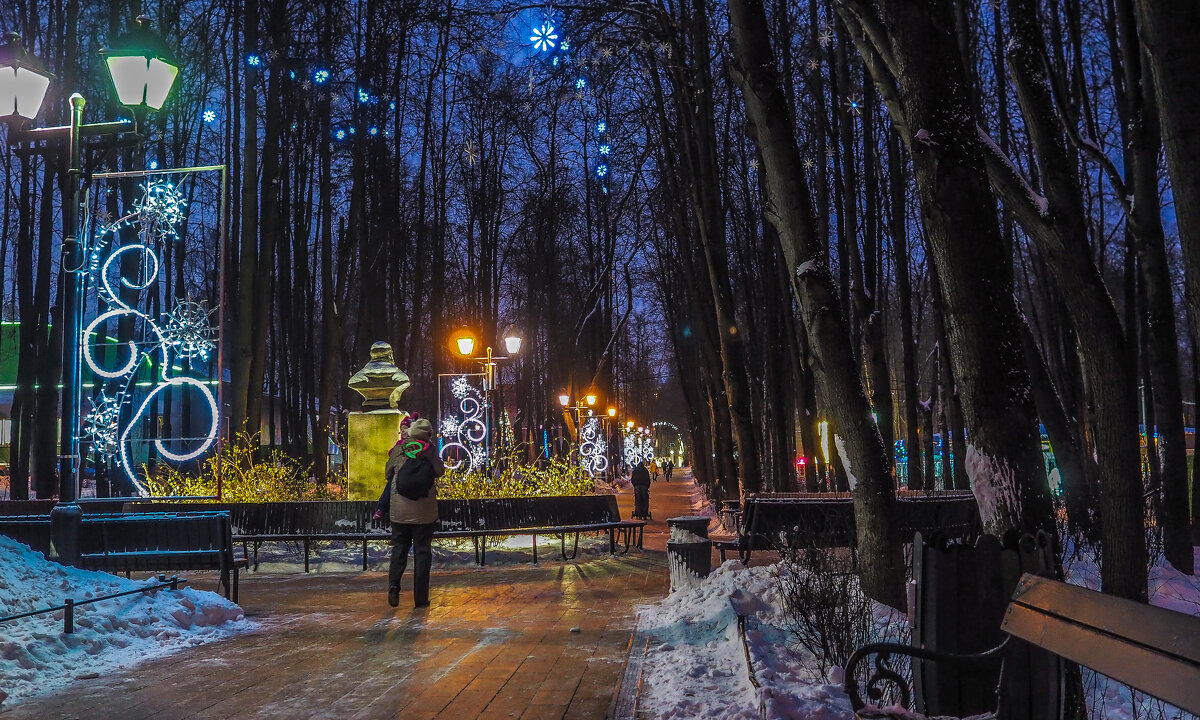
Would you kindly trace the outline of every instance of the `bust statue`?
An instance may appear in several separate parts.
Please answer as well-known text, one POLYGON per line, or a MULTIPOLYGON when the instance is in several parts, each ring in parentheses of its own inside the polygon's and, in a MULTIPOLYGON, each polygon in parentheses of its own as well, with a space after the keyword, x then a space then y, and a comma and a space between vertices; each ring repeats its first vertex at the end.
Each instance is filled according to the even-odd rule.
POLYGON ((378 341, 371 346, 371 360, 350 378, 348 386, 361 394, 363 398, 362 407, 364 411, 379 410, 385 409, 389 406, 396 408, 402 394, 410 385, 410 378, 394 364, 392 347, 388 342, 378 341))

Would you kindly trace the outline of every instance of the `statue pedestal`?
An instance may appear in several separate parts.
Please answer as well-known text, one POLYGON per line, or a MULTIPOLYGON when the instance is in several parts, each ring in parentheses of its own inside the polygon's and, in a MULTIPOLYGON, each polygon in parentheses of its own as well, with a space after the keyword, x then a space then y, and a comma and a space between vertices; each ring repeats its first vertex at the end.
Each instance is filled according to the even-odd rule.
POLYGON ((400 424, 404 414, 394 409, 371 412, 353 412, 349 413, 347 458, 348 500, 377 500, 386 482, 385 469, 388 453, 397 441, 400 424))

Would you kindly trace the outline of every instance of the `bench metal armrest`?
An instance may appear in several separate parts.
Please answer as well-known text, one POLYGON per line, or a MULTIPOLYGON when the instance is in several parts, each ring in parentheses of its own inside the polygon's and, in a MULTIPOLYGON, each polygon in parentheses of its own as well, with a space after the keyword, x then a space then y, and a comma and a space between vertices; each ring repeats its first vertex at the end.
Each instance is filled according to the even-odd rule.
POLYGON ((892 683, 900 693, 900 706, 911 708, 912 689, 901 675, 892 668, 892 655, 899 655, 937 662, 949 662, 964 665, 986 664, 1002 654, 1012 638, 1007 637, 1000 645, 978 653, 953 653, 937 651, 898 643, 871 643, 858 648, 851 656, 844 669, 843 686, 856 713, 864 708, 866 704, 860 694, 856 674, 857 667, 869 657, 875 655, 874 667, 865 684, 867 698, 875 702, 883 697, 883 683, 892 683))

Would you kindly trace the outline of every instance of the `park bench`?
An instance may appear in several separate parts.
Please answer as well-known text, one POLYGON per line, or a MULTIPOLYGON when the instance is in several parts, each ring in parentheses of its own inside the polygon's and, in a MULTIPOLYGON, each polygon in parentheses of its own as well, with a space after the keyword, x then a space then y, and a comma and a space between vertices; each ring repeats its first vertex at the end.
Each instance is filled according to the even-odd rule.
POLYGON ((1051 720, 1062 717, 1069 675, 1063 660, 1075 662, 1194 713, 1200 704, 1200 618, 1139 604, 1059 582, 1047 576, 1055 570, 1050 538, 1041 534, 1037 537, 1007 538, 1004 546, 994 537, 983 535, 975 545, 938 536, 925 545, 918 536, 914 543, 915 596, 909 599, 912 644, 876 643, 860 647, 846 663, 844 686, 857 714, 864 718, 913 715, 878 709, 883 705, 899 706, 925 716, 997 716, 1005 720, 1051 720), (875 660, 864 685, 866 699, 860 693, 860 667, 872 656, 875 660), (897 656, 911 658, 911 685, 896 662, 897 656))
POLYGON ((632 541, 639 549, 642 545, 645 521, 621 520, 615 495, 588 495, 582 496, 483 499, 439 501, 439 529, 434 533, 434 537, 469 537, 473 540, 477 564, 484 565, 486 560, 486 536, 532 535, 534 562, 537 562, 537 536, 554 535, 561 539, 560 553, 563 561, 577 557, 579 533, 591 531, 607 531, 609 539, 610 552, 615 553, 618 536, 623 536, 625 552, 629 550, 632 541), (574 547, 572 555, 568 558, 565 549, 566 535, 574 533, 574 547))
MULTIPOLYGON (((724 562, 727 552, 737 552, 742 562, 747 562, 754 551, 805 547, 814 548, 853 547, 855 543, 855 521, 852 501, 848 493, 765 493, 747 495, 743 501, 736 535, 733 539, 713 541, 724 562)), ((899 537, 910 537, 916 532, 928 533, 940 529, 958 533, 976 531, 979 526, 977 505, 970 493, 940 493, 929 495, 907 495, 896 500, 893 515, 899 537)))
MULTIPOLYGON (((483 565, 486 558, 485 537, 500 535, 532 535, 534 539, 534 561, 537 562, 537 535, 562 536, 561 554, 566 560, 565 535, 574 533, 577 554, 579 532, 608 531, 611 552, 616 552, 617 537, 622 537, 626 553, 632 541, 641 547, 644 522, 622 520, 614 495, 527 498, 500 498, 461 500, 439 500, 439 527, 434 534, 435 538, 471 537, 473 541, 477 563, 483 565)), ((370 501, 297 501, 284 502, 209 504, 140 502, 127 504, 126 512, 178 511, 211 508, 229 511, 234 529, 233 540, 243 543, 257 570, 259 546, 264 542, 300 542, 303 548, 305 573, 310 570, 311 541, 339 541, 361 543, 363 570, 367 568, 367 547, 369 542, 390 542, 390 524, 386 518, 375 522, 372 517, 377 503, 370 501)))
MULTIPOLYGON (((79 532, 79 568, 129 574, 133 572, 174 572, 192 570, 215 570, 219 572, 219 587, 223 587, 225 596, 237 602, 239 569, 247 566, 246 558, 234 556, 229 514, 220 512, 122 514, 96 513, 82 515, 79 532)), ((50 520, 48 516, 0 517, 0 532, 28 545, 33 549, 48 554, 50 549, 50 520)))

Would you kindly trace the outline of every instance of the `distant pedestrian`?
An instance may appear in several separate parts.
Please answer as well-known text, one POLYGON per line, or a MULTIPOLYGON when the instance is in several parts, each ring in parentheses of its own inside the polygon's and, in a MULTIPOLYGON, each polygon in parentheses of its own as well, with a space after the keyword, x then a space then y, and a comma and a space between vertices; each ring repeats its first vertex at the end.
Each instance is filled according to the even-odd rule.
POLYGON ((430 578, 432 559, 432 537, 438 518, 438 509, 435 480, 444 473, 444 466, 431 442, 432 428, 430 420, 419 418, 411 423, 391 451, 385 467, 387 482, 378 502, 375 518, 380 519, 387 513, 391 522, 391 541, 392 551, 389 569, 388 603, 393 607, 398 607, 401 579, 406 568, 410 547, 414 554, 414 606, 420 608, 429 606, 430 578))
POLYGON ((639 461, 632 471, 631 482, 634 492, 634 506, 633 517, 639 519, 646 520, 650 519, 649 498, 651 481, 650 474, 644 461, 639 461))
POLYGON ((653 482, 657 482, 659 474, 659 468, 655 461, 652 458, 649 464, 648 470, 651 475, 653 482))
POLYGON ((663 470, 666 482, 670 482, 672 475, 674 467, 672 459, 667 459, 664 463, 663 470))

